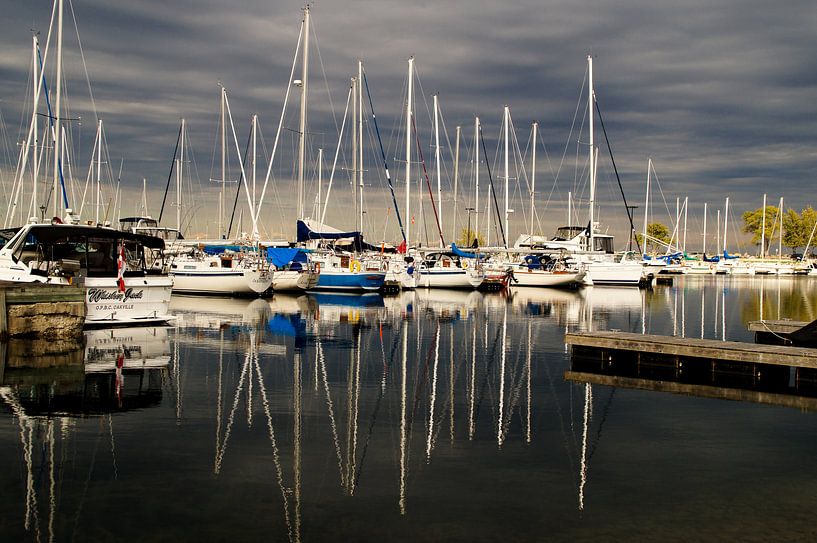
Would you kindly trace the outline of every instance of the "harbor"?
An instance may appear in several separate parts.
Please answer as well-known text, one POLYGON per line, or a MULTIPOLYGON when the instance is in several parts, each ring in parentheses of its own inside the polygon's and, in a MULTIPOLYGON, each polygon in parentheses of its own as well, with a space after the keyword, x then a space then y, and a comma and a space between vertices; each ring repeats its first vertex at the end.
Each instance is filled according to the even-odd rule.
POLYGON ((687 529, 691 518, 701 538, 714 538, 725 530, 753 530, 760 537, 795 539, 805 526, 795 520, 813 505, 803 488, 815 474, 810 457, 817 389, 813 349, 757 345, 753 362, 712 358, 734 344, 752 344, 751 322, 787 314, 804 322, 817 316, 808 302, 817 288, 806 278, 678 277, 673 285, 652 288, 593 287, 577 290, 512 288, 505 293, 420 289, 395 295, 310 293, 251 299, 173 295, 170 306, 172 325, 86 330, 80 348, 54 355, 32 354, 35 348, 9 342, 0 374, 0 457, 5 533, 16 540, 96 537, 108 531, 153 531, 140 520, 145 514, 159 522, 190 517, 161 535, 205 539, 228 533, 297 541, 322 540, 329 529, 337 539, 424 538, 444 525, 454 539, 492 540, 504 534, 503 517, 527 521, 513 529, 520 537, 536 539, 560 518, 557 539, 572 539, 588 530, 604 529, 625 538, 646 529, 654 536, 687 529), (670 353, 578 346, 579 338, 603 338, 611 334, 646 342, 706 345, 705 359, 670 353), (138 515, 107 515, 111 493, 147 496, 138 515), (651 501, 681 508, 685 514, 655 523, 639 503, 651 501), (728 496, 739 507, 726 516, 705 513, 728 496), (801 352, 796 363, 780 357, 760 360, 764 349, 801 352), (260 518, 253 526, 220 511, 237 507, 260 518), (758 507, 790 513, 780 523, 760 516, 758 507), (210 523, 184 513, 194 502, 210 523), (757 473, 760 456, 770 465, 787 467, 757 473), (335 511, 357 521, 337 525, 335 511), (499 500, 510 509, 483 508, 499 500), (759 491, 769 503, 756 504, 759 491), (625 487, 632 499, 619 499, 625 487), (791 472, 799 473, 793 489, 791 472))
POLYGON ((20 542, 95 541, 406 541, 814 541, 817 533, 810 518, 817 504, 817 215, 812 198, 817 83, 810 77, 817 21, 808 3, 745 6, 735 1, 612 4, 443 2, 430 6, 396 1, 313 3, 208 0, 198 3, 40 0, 4 6, 0 40, 0 540, 20 542))

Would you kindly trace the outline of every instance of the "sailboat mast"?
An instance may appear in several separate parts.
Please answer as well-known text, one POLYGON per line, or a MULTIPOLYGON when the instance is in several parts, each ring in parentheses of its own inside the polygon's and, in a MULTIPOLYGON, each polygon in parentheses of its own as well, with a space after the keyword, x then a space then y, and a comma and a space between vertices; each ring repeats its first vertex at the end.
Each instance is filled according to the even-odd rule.
POLYGON ((763 196, 762 218, 761 237, 761 247, 760 258, 763 258, 765 253, 765 242, 766 214, 767 196, 765 193, 763 196))
MULTIPOLYGON (((39 93, 39 88, 42 84, 42 74, 38 66, 38 39, 36 35, 33 38, 33 64, 35 77, 34 82, 33 95, 34 99, 32 120, 33 138, 33 155, 32 165, 33 175, 32 200, 33 206, 33 214, 36 215, 38 203, 37 198, 37 190, 39 170, 38 153, 38 126, 39 122, 37 116, 39 93)), ((20 181, 22 184, 22 177, 20 181)))
POLYGON ((99 224, 99 215, 101 191, 101 162, 102 132, 102 119, 98 120, 98 125, 96 137, 97 163, 96 174, 96 205, 95 224, 99 224))
POLYGON ((538 127, 538 122, 533 122, 532 147, 531 183, 530 206, 530 211, 531 215, 530 222, 530 233, 532 234, 534 230, 534 216, 535 210, 534 206, 535 196, 535 185, 536 163, 536 147, 538 127))
POLYGON ((226 92, 225 88, 221 86, 221 161, 221 188, 219 204, 219 237, 225 237, 225 230, 226 214, 225 203, 226 181, 226 123, 225 102, 226 92))
POLYGON ((319 213, 321 209, 322 191, 322 180, 323 158, 323 149, 319 147, 318 152, 318 164, 317 168, 318 172, 318 186, 317 209, 319 213))
POLYGON ((781 197, 779 207, 779 218, 780 216, 779 225, 779 238, 778 257, 782 257, 782 248, 783 226, 783 197, 781 197))
POLYGON ((406 165, 405 170, 406 192, 406 235, 407 249, 411 242, 410 237, 412 220, 411 213, 410 199, 411 189, 411 144, 412 140, 411 136, 412 114, 413 86, 413 79, 414 57, 408 58, 408 76, 407 91, 406 114, 406 165))
POLYGON ((716 247, 720 247, 721 243, 720 242, 720 209, 718 209, 716 218, 717 234, 716 243, 717 243, 716 247))
POLYGON ((479 146, 480 124, 479 117, 475 117, 475 135, 474 139, 475 159, 475 201, 474 210, 475 217, 474 238, 478 240, 480 211, 479 204, 479 167, 480 161, 479 154, 480 144, 479 146))
POLYGON ((458 190, 459 164, 460 145, 461 133, 461 126, 456 126, 455 158, 454 167, 454 180, 453 201, 454 205, 452 225, 452 240, 456 239, 457 200, 458 190))
POLYGON ((256 173, 257 151, 257 114, 253 114, 252 119, 252 203, 252 207, 255 208, 256 196, 256 173))
POLYGON ((364 225, 364 210, 363 199, 364 177, 363 154, 363 61, 358 59, 357 95, 358 105, 358 162, 358 198, 360 230, 362 232, 364 225))
POLYGON ((310 30, 309 24, 310 20, 310 9, 308 5, 304 8, 304 41, 301 86, 301 95, 299 129, 298 166, 298 195, 297 200, 298 210, 298 218, 303 218, 304 180, 305 136, 307 117, 308 85, 309 38, 310 30))
POLYGON ((646 186, 646 193, 644 211, 643 236, 644 250, 644 254, 648 253, 647 252, 647 234, 648 216, 649 208, 650 190, 651 178, 652 162, 650 157, 648 160, 648 168, 646 186))
POLYGON ((358 119, 358 81, 356 77, 351 77, 352 108, 352 113, 351 117, 352 121, 352 166, 351 170, 352 176, 351 186, 353 194, 354 215, 355 219, 355 230, 360 230, 360 211, 358 208, 357 187, 358 157, 358 131, 357 127, 358 119))
POLYGON ((588 69, 588 107, 589 129, 589 143, 590 153, 589 157, 590 179, 589 223, 589 243, 588 250, 593 250, 595 246, 594 239, 594 217, 595 195, 596 173, 595 163, 594 122, 593 102, 594 98, 592 55, 587 55, 588 69))
POLYGON ((437 200, 439 208, 439 226, 442 230, 443 216, 442 212, 441 185, 441 172, 440 157, 439 134, 439 105, 438 96, 436 93, 433 97, 434 119, 435 143, 435 156, 437 185, 437 200))
POLYGON ((57 0, 58 4, 57 50, 56 79, 56 89, 55 108, 53 113, 54 119, 54 153, 53 176, 53 216, 58 218, 59 214, 60 176, 60 162, 62 142, 61 133, 62 128, 61 119, 61 109, 62 53, 63 9, 64 5, 62 0, 57 0))
POLYGON ((504 131, 505 135, 504 150, 504 162, 505 184, 504 205, 505 238, 505 248, 507 248, 507 239, 510 235, 509 226, 509 215, 510 211, 509 204, 509 124, 509 108, 506 104, 504 107, 504 131))
POLYGON ((707 209, 708 205, 705 201, 704 207, 703 230, 702 253, 704 256, 706 252, 706 243, 707 221, 707 209))
POLYGON ((181 137, 179 151, 179 157, 177 165, 177 185, 176 189, 177 229, 181 231, 182 220, 181 219, 182 215, 181 210, 181 188, 183 177, 185 138, 185 121, 184 117, 181 121, 181 137))
POLYGON ((729 197, 726 197, 725 201, 723 235, 723 251, 724 255, 726 254, 727 240, 727 233, 728 215, 729 201, 729 197))
POLYGON ((687 230, 688 208, 688 197, 685 197, 684 208, 684 225, 683 236, 682 249, 685 255, 686 253, 686 240, 687 230))

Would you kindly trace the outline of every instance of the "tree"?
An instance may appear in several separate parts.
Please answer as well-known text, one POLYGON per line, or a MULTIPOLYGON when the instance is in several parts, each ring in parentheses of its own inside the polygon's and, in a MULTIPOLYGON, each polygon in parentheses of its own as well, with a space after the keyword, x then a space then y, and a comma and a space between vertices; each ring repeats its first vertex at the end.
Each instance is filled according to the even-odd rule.
MULTIPOLYGON (((752 233, 751 243, 756 245, 760 243, 762 235, 763 225, 763 207, 750 211, 743 212, 743 219, 744 223, 742 229, 743 233, 752 233)), ((775 206, 767 206, 765 217, 765 238, 767 246, 775 229, 775 225, 779 209, 775 206)))
POLYGON ((784 231, 783 240, 783 244, 789 247, 796 252, 798 248, 804 247, 809 243, 809 239, 817 221, 817 212, 810 205, 799 214, 793 209, 789 209, 784 216, 783 225, 784 231))
POLYGON ((458 246, 463 247, 470 247, 474 244, 475 235, 479 246, 485 246, 485 240, 481 234, 476 234, 473 230, 466 228, 461 228, 460 235, 456 242, 458 246))
POLYGON ((645 253, 650 250, 655 251, 664 246, 659 242, 668 245, 671 240, 670 232, 667 226, 661 223, 651 223, 647 225, 647 231, 648 243, 644 245, 643 235, 639 233, 636 234, 636 241, 643 246, 645 253))

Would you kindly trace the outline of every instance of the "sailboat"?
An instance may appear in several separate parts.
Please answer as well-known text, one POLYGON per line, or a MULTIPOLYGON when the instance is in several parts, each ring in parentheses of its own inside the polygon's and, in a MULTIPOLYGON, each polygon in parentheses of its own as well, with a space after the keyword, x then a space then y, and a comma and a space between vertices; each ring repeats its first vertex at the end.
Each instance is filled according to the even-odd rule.
MULTIPOLYGON (((174 292, 186 294, 202 294, 206 295, 255 296, 265 293, 272 284, 273 275, 258 246, 256 237, 254 245, 189 247, 186 252, 176 255, 170 263, 169 272, 174 279, 174 292)), ((181 201, 182 183, 185 160, 185 143, 186 139, 185 122, 183 118, 180 133, 179 157, 175 158, 176 182, 176 197, 177 229, 181 232, 181 201)), ((222 134, 225 130, 226 121, 229 105, 225 88, 221 86, 222 122, 222 134)), ((253 235, 257 236, 257 218, 253 213, 253 235)), ((253 134, 255 131, 257 118, 253 117, 253 134)), ((223 144, 221 153, 226 154, 226 148, 223 144)), ((244 178, 244 168, 242 163, 242 178, 244 178)))
POLYGON ((587 59, 588 67, 588 93, 589 141, 590 187, 589 218, 586 234, 584 251, 576 255, 577 259, 585 264, 587 271, 587 278, 595 285, 617 285, 638 286, 643 276, 643 267, 639 258, 628 252, 616 254, 612 253, 612 237, 600 238, 595 231, 597 226, 594 217, 596 181, 597 155, 594 138, 594 116, 595 94, 593 84, 593 71, 592 56, 588 55, 587 59), (596 243, 597 237, 601 240, 609 240, 610 247, 603 251, 599 251, 596 243))

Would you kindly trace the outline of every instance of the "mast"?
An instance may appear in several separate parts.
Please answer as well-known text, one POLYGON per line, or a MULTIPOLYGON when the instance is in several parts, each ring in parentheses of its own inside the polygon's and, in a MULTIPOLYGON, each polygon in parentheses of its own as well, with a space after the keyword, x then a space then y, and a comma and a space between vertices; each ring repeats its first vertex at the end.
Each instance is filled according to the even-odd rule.
POLYGON ((96 180, 96 203, 95 224, 99 224, 99 215, 101 191, 101 158, 102 136, 102 120, 99 118, 96 137, 97 157, 96 180))
POLYGON ((360 222, 360 231, 362 231, 364 226, 364 211, 363 200, 364 178, 363 153, 363 61, 358 59, 357 95, 358 101, 358 175, 359 181, 358 186, 358 190, 360 222))
POLYGON ((725 202, 723 230, 723 252, 724 256, 726 255, 727 239, 727 229, 728 215, 729 201, 729 197, 726 197, 725 202))
POLYGON ((143 179, 142 204, 142 210, 141 215, 146 216, 148 215, 147 207, 146 184, 146 180, 144 177, 143 179))
POLYGON ((478 240, 479 226, 479 216, 480 212, 479 205, 479 163, 480 165, 479 152, 480 147, 479 143, 480 123, 478 115, 475 119, 475 135, 474 139, 475 159, 475 200, 474 211, 475 217, 474 238, 478 240))
POLYGON ((412 114, 413 84, 413 79, 414 57, 408 58, 408 76, 407 91, 406 114, 406 165, 405 169, 406 191, 406 236, 407 248, 411 245, 410 237, 412 220, 410 212, 411 170, 411 136, 412 114))
POLYGON ((530 233, 533 234, 534 228, 534 216, 535 186, 536 160, 536 147, 538 127, 538 122, 533 121, 532 150, 531 183, 530 206, 531 213, 530 226, 530 233))
POLYGON ((594 238, 594 214, 596 177, 594 143, 594 123, 593 102, 594 98, 593 81, 592 56, 588 54, 587 58, 588 66, 588 107, 589 129, 589 142, 590 154, 589 158, 590 178, 589 227, 589 243, 588 250, 592 251, 595 247, 594 238))
POLYGON ((177 212, 177 229, 181 231, 182 220, 181 207, 181 188, 183 177, 185 138, 185 120, 184 117, 181 121, 181 136, 179 152, 179 157, 176 170, 177 172, 176 202, 177 212))
POLYGON ((452 240, 456 240, 456 229, 457 207, 458 180, 459 174, 459 157, 461 133, 461 126, 456 126, 455 158, 454 169, 454 189, 453 193, 454 205, 452 228, 452 240))
POLYGON ((252 119, 252 207, 255 208, 256 190, 256 172, 257 150, 257 114, 253 114, 252 119))
POLYGON ((226 215, 225 202, 226 180, 226 124, 225 101, 226 91, 223 85, 221 87, 221 165, 221 188, 219 206, 219 237, 222 238, 226 237, 224 227, 226 215))
POLYGON ((505 134, 504 151, 505 194, 504 197, 505 230, 506 234, 505 239, 505 248, 508 248, 507 240, 510 235, 509 226, 509 216, 510 212, 509 203, 509 125, 509 108, 506 104, 504 107, 504 130, 505 134))
POLYGON ((687 230, 688 208, 688 197, 685 197, 684 208, 684 226, 683 235, 682 250, 686 256, 686 238, 687 230))
POLYGON ((352 103, 352 166, 351 170, 352 174, 352 184, 355 225, 355 230, 360 230, 359 222, 361 215, 359 214, 357 193, 358 151, 358 141, 357 143, 358 133, 357 127, 358 119, 358 91, 357 78, 352 76, 351 81, 352 103))
POLYGON ((643 237, 644 249, 645 256, 647 252, 647 231, 648 219, 649 201, 650 195, 651 173, 652 167, 651 156, 648 160, 648 168, 646 186, 646 193, 644 211, 643 237))
POLYGON ((309 38, 310 9, 308 5, 304 7, 304 17, 303 21, 304 29, 304 43, 302 69, 299 129, 298 166, 298 195, 297 200, 298 210, 298 218, 303 218, 304 180, 305 136, 307 117, 308 85, 309 38))
POLYGON ((434 121, 435 143, 435 158, 437 182, 437 200, 440 211, 438 215, 439 226, 441 230, 443 219, 441 207, 442 202, 441 197, 441 172, 440 157, 439 134, 439 105, 438 94, 433 95, 434 121))
POLYGON ((568 203, 567 210, 567 226, 571 225, 572 218, 571 220, 572 211, 571 206, 572 208, 572 192, 569 191, 568 194, 567 205, 568 203))
POLYGON ((702 252, 703 253, 701 254, 705 256, 706 250, 706 238, 707 216, 707 203, 705 203, 704 206, 703 232, 702 252))
POLYGON ((717 243, 716 247, 720 247, 721 243, 720 242, 720 209, 718 209, 717 212, 716 220, 717 230, 717 238, 716 243, 717 243))
POLYGON ((765 240, 766 214, 767 196, 765 193, 763 196, 762 220, 761 243, 761 247, 760 258, 763 259, 765 252, 765 240))
POLYGON ((780 216, 779 225, 779 237, 778 258, 782 257, 782 248, 783 226, 783 197, 781 197, 779 207, 779 218, 780 216))
POLYGON ((318 152, 318 167, 317 165, 318 173, 318 186, 317 209, 319 213, 321 209, 321 203, 322 193, 321 195, 322 187, 322 176, 323 154, 323 149, 319 147, 318 152))
POLYGON ((57 0, 58 4, 57 52, 56 77, 56 95, 54 115, 54 154, 53 177, 53 194, 54 198, 53 207, 53 217, 59 217, 60 176, 60 162, 62 142, 61 134, 62 126, 60 117, 61 113, 62 47, 63 13, 63 0, 57 0))
MULTIPOLYGON (((33 138, 33 159, 32 163, 33 177, 32 201, 33 205, 33 214, 37 216, 37 189, 39 172, 38 149, 39 144, 38 139, 38 126, 39 122, 37 116, 39 93, 39 89, 42 84, 42 74, 37 62, 38 56, 38 39, 35 34, 33 37, 33 64, 35 76, 33 94, 34 99, 32 120, 33 138)), ((22 184, 22 173, 20 181, 22 184)))

